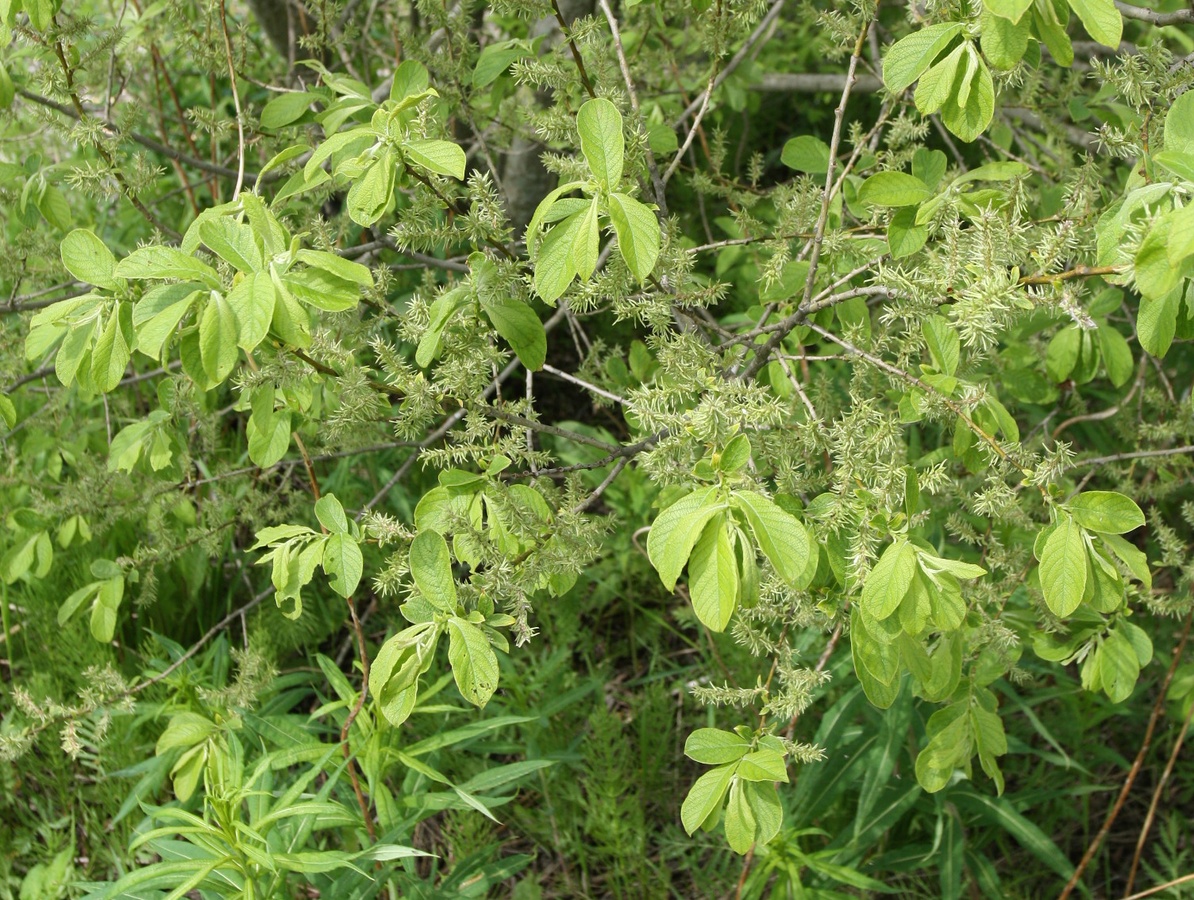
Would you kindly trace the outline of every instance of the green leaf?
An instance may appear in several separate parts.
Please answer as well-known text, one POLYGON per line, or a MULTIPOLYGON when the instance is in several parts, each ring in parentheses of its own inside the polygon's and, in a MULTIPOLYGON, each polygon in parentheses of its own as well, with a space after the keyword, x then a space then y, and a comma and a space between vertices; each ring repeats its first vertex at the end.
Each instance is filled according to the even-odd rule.
POLYGON ((1133 375, 1134 363, 1131 350, 1126 339, 1112 326, 1106 323, 1100 323, 1098 327, 1098 336, 1100 351, 1108 377, 1114 386, 1120 387, 1127 383, 1133 375))
POLYGON ((509 66, 518 59, 531 55, 518 41, 511 40, 488 45, 481 51, 472 75, 473 88, 485 88, 504 73, 509 66))
POLYGON ((10 429, 14 427, 17 421, 17 414, 16 409, 10 398, 0 393, 0 420, 10 429))
POLYGON ((954 91, 941 109, 942 122, 951 132, 964 141, 974 141, 990 124, 993 117, 995 96, 994 85, 989 69, 972 44, 966 42, 954 91))
POLYGON ((882 620, 894 613, 909 590, 918 570, 917 552, 906 540, 898 540, 887 547, 869 574, 863 588, 861 602, 877 620, 882 620))
POLYGON ((1046 372, 1054 382, 1060 383, 1068 379, 1078 362, 1081 346, 1081 332, 1076 325, 1068 325, 1057 332, 1051 340, 1046 349, 1045 364, 1046 372))
POLYGON ((357 224, 366 227, 371 226, 381 218, 391 201, 396 177, 396 166, 391 151, 382 151, 372 165, 352 184, 346 197, 346 203, 350 217, 357 224))
POLYGON ((1072 44, 1066 31, 1069 16, 1069 12, 1063 0, 1035 0, 1032 9, 1032 20, 1037 34, 1055 60, 1062 66, 1067 68, 1073 64, 1074 57, 1072 44))
POLYGON ((159 246, 137 249, 117 264, 113 272, 116 277, 131 279, 164 279, 197 280, 211 288, 220 289, 221 283, 214 269, 192 256, 174 248, 159 246))
POLYGON ((138 351, 157 360, 161 359, 163 345, 170 335, 175 333, 179 324, 201 293, 194 284, 183 284, 160 285, 148 291, 133 307, 132 322, 136 334, 138 351))
POLYGON ((744 513, 759 546, 781 578, 794 587, 803 588, 807 586, 802 580, 811 554, 811 544, 807 531, 799 521, 762 494, 750 491, 737 491, 732 495, 735 506, 744 513))
POLYGON ((910 256, 923 248, 928 238, 928 225, 918 225, 916 221, 917 207, 905 207, 897 210, 889 221, 887 233, 888 246, 893 259, 900 259, 910 256))
POLYGON ((736 853, 745 854, 755 845, 758 828, 757 820, 744 792, 745 782, 736 776, 730 787, 729 796, 726 808, 724 825, 727 842, 736 853))
POLYGON ((1050 610, 1059 617, 1070 616, 1080 604, 1086 588, 1087 572, 1086 546, 1081 527, 1067 514, 1059 514, 1056 526, 1045 543, 1040 556, 1039 574, 1045 601, 1050 610))
POLYGON ((871 176, 865 181, 859 191, 859 199, 864 203, 884 207, 902 207, 915 205, 931 198, 933 194, 925 183, 918 178, 903 172, 893 171, 884 171, 871 176))
POLYGON ((199 337, 203 369, 212 383, 221 384, 231 372, 238 359, 238 339, 236 318, 228 302, 223 296, 213 292, 200 318, 199 337))
POLYGON ((344 259, 334 253, 305 249, 301 249, 295 256, 296 260, 324 271, 340 279, 368 288, 374 285, 372 274, 369 268, 359 263, 344 259))
POLYGON ((319 99, 317 95, 304 91, 282 93, 267 103, 262 109, 259 121, 262 127, 272 131, 286 126, 296 121, 304 115, 314 100, 319 99))
POLYGON ((349 530, 349 524, 343 508, 340 502, 333 493, 329 493, 321 496, 314 506, 316 516, 321 525, 329 532, 335 534, 347 534, 349 530))
POLYGON ((356 590, 363 573, 363 555, 357 542, 346 533, 335 533, 328 537, 325 543, 322 558, 322 567, 329 578, 332 589, 341 596, 347 598, 351 597, 356 590))
POLYGON ((278 463, 285 455, 289 447, 292 428, 292 416, 290 410, 279 410, 264 417, 252 416, 247 427, 248 450, 251 461, 260 468, 268 468, 278 463))
POLYGON ((123 377, 131 357, 131 352, 128 339, 131 329, 131 311, 126 304, 121 303, 114 308, 93 349, 91 373, 95 388, 102 393, 107 393, 115 389, 123 377))
POLYGON ((1103 45, 1117 50, 1122 36, 1122 18, 1113 0, 1069 0, 1069 4, 1081 21, 1087 32, 1094 40, 1103 45))
POLYGON ((939 372, 949 376, 955 376, 960 359, 960 338, 955 328, 943 317, 935 315, 927 318, 922 322, 922 331, 935 367, 939 372))
POLYGON ((718 765, 735 762, 745 756, 750 749, 750 742, 734 733, 711 728, 701 728, 691 733, 686 740, 684 751, 685 755, 697 762, 709 765, 718 765))
POLYGON ((119 607, 123 596, 124 586, 124 579, 119 576, 102 581, 93 603, 90 621, 90 630, 93 638, 102 643, 108 643, 113 640, 119 607))
POLYGON ((434 173, 463 180, 465 176, 467 161, 463 149, 453 142, 438 140, 414 140, 403 144, 402 150, 407 159, 419 166, 434 173))
POLYGON ((789 140, 785 143, 781 156, 781 162, 786 166, 795 170, 815 175, 824 175, 828 170, 830 150, 826 143, 813 135, 800 135, 789 140))
POLYGON ((617 236, 619 252, 633 275, 641 282, 646 281, 653 271, 660 249, 660 228, 658 220, 651 208, 626 194, 612 193, 609 199, 609 215, 617 236))
POLYGON ((983 0, 984 9, 989 11, 993 15, 1001 17, 1012 22, 1019 22, 1032 5, 1034 0, 983 0))
POLYGON ((1077 523, 1087 529, 1101 533, 1122 534, 1132 531, 1144 525, 1146 520, 1143 513, 1135 502, 1123 494, 1105 491, 1090 491, 1079 494, 1066 504, 1067 508, 1077 523))
POLYGON ((419 533, 412 542, 409 553, 409 565, 415 584, 426 599, 444 612, 454 612, 457 604, 457 589, 451 565, 451 559, 445 539, 438 532, 427 530, 419 533))
POLYGON ((1120 559, 1131 573, 1134 578, 1141 582, 1146 593, 1151 592, 1152 586, 1151 572, 1146 554, 1118 535, 1104 533, 1100 537, 1120 559))
POLYGON ((683 802, 681 812, 682 823, 686 831, 690 835, 712 818, 716 822, 716 814, 720 811, 735 771, 735 764, 720 766, 702 775, 691 787, 683 802))
POLYGON ((674 590, 675 584, 706 524, 722 508, 715 502, 716 487, 692 492, 669 506, 657 517, 648 534, 647 547, 649 560, 657 571, 663 584, 669 591, 674 590))
MULTIPOLYGON (((11 78, 6 67, 0 64, 0 109, 10 109, 15 98, 15 88, 11 78)), ((0 28, 4 28, 4 24, 0 24, 0 28)), ((7 43, 6 40, 1 43, 7 43)))
POLYGON ((1177 323, 1182 304, 1182 292, 1179 286, 1158 297, 1142 295, 1137 316, 1137 337, 1142 348, 1151 355, 1159 359, 1164 357, 1168 352, 1176 333, 1177 323))
POLYGON ((725 629, 736 607, 739 582, 738 566, 724 513, 719 513, 707 522, 691 553, 689 590, 693 607, 699 620, 713 631, 720 632, 725 629))
POLYGON ((429 74, 424 65, 414 60, 407 60, 400 64, 394 74, 390 95, 390 99, 396 101, 421 94, 429 89, 429 74))
POLYGON ((755 750, 741 757, 736 773, 739 777, 751 782, 789 782, 784 755, 776 750, 763 748, 755 750))
POLYGON ((483 297, 482 307, 496 330, 510 345, 526 369, 533 371, 539 371, 545 362, 547 347, 546 331, 540 319, 529 305, 511 298, 499 303, 483 297))
POLYGON ((617 189, 622 177, 624 154, 623 122, 621 114, 613 103, 603 98, 586 100, 576 116, 581 150, 595 178, 609 189, 617 189))
POLYGON ((890 47, 883 59, 883 79, 887 89, 896 94, 901 93, 920 77, 946 48, 964 30, 961 23, 950 22, 929 26, 905 37, 890 47))
POLYGON ((939 111, 951 97, 957 88, 960 69, 968 59, 965 54, 969 45, 964 43, 957 46, 952 52, 922 75, 914 95, 914 101, 917 108, 923 115, 930 115, 939 111))
POLYGON ((449 660, 457 686, 466 700, 481 708, 487 704, 498 684, 499 672, 497 657, 481 629, 454 615, 448 622, 449 643, 449 660))
POLYGON ((241 272, 250 273, 259 271, 263 266, 262 253, 255 240, 254 232, 250 226, 237 223, 226 215, 205 219, 199 223, 198 232, 204 244, 218 256, 241 272))
POLYGON ((237 326, 237 345, 249 353, 255 349, 268 334, 277 304, 275 287, 271 276, 266 272, 257 272, 243 278, 227 295, 227 303, 235 318, 237 326))
POLYGON ((1031 35, 1030 23, 1028 19, 1013 20, 990 12, 985 9, 980 18, 982 53, 996 69, 1011 70, 1025 55, 1031 35))
POLYGON ((783 816, 783 809, 779 799, 776 785, 769 783, 746 782, 742 788, 747 805, 755 818, 756 826, 755 840, 758 845, 765 845, 775 838, 782 826, 783 816))
POLYGON ((577 230, 581 227, 583 213, 577 212, 550 230, 539 245, 535 260, 534 283, 536 292, 544 302, 551 304, 566 291, 576 274, 576 266, 573 250, 577 230))
POLYGON ((586 281, 592 276, 597 264, 599 253, 600 232, 598 224, 598 200, 595 196, 583 213, 573 234, 573 243, 571 251, 578 275, 582 281, 586 281))
POLYGON ((100 239, 90 231, 82 229, 74 229, 62 240, 60 251, 63 264, 67 271, 80 281, 110 290, 115 290, 120 286, 114 275, 116 260, 112 253, 100 239))
POLYGON ((1164 150, 1168 152, 1194 155, 1194 93, 1187 91, 1177 97, 1171 105, 1166 115, 1163 134, 1164 138, 1164 150))

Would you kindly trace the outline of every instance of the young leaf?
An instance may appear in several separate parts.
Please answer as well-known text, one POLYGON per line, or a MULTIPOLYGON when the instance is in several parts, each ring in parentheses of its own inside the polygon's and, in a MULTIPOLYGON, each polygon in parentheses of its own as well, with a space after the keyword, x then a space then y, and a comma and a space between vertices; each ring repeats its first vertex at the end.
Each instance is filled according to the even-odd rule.
POLYGON ((1057 524, 1045 543, 1040 556, 1039 574, 1045 601, 1050 610, 1059 617, 1066 617, 1073 613, 1080 604, 1086 588, 1087 572, 1087 550, 1081 527, 1068 515, 1060 514, 1057 524))
POLYGON ((1089 491, 1077 495, 1067 504, 1067 508, 1077 523, 1083 527, 1092 531, 1110 534, 1124 534, 1143 526, 1145 522, 1144 514, 1136 503, 1129 498, 1116 492, 1100 491, 1089 491))
POLYGON ((626 194, 612 193, 609 199, 609 214, 617 237, 619 252, 633 275, 641 282, 646 281, 653 271, 660 249, 660 229, 658 220, 650 208, 626 194))
POLYGON ((720 810, 734 774, 735 764, 721 765, 702 775, 691 787, 683 802, 681 812, 682 825, 690 836, 720 810))
POLYGON ((887 547, 869 574, 863 588, 861 602, 877 620, 883 620, 896 611, 911 586, 918 569, 917 552, 906 540, 898 539, 887 547))
POLYGON ((454 612, 457 604, 457 594, 455 580, 451 566, 451 560, 446 541, 437 531, 420 531, 411 544, 409 555, 409 565, 415 583, 425 598, 444 612, 454 612))
POLYGON ((883 58, 883 82, 891 93, 900 94, 920 77, 946 48, 964 30, 961 23, 948 22, 927 27, 905 37, 892 46, 883 58))
POLYGON ((63 239, 60 250, 63 264, 69 273, 80 281, 110 290, 116 290, 119 284, 113 274, 116 266, 115 257, 102 241, 90 231, 76 228, 63 239))
POLYGON ((238 359, 238 339, 236 318, 226 298, 213 291, 200 319, 199 337, 203 368, 210 382, 216 384, 223 382, 231 372, 238 359))
POLYGON ((669 506, 657 517, 648 534, 647 542, 648 558, 658 573, 663 584, 669 591, 674 590, 676 582, 706 524, 722 508, 715 502, 716 487, 692 492, 669 506))
POLYGON ((860 202, 883 207, 902 207, 915 205, 931 198, 933 194, 924 182, 907 173, 895 171, 884 171, 871 176, 865 181, 859 191, 860 202))
POLYGON ((616 189, 622 178, 624 152, 623 123, 622 116, 612 102, 603 98, 595 98, 585 102, 578 112, 577 121, 581 150, 595 178, 609 189, 616 189))
POLYGON ((432 140, 414 140, 403 145, 403 151, 407 158, 417 165, 434 173, 463 180, 466 172, 466 156, 462 148, 450 141, 432 140))
POLYGON ((744 513, 759 546, 779 575, 793 587, 802 588, 806 586, 802 581, 811 551, 811 544, 806 530, 800 522, 762 494, 750 491, 737 491, 732 495, 735 506, 744 513))
POLYGON ((314 506, 316 516, 322 526, 329 532, 335 534, 346 534, 349 530, 349 524, 343 508, 340 502, 333 493, 329 493, 321 496, 314 506))
POLYGON ((750 749, 750 743, 737 734, 710 728, 700 728, 690 734, 686 740, 684 751, 685 755, 697 762, 709 765, 718 765, 735 762, 744 756, 750 749))
POLYGON ((540 319, 526 303, 512 299, 496 302, 487 298, 482 298, 482 307, 497 331, 510 345, 526 369, 533 371, 539 371, 545 362, 547 347, 546 331, 540 319))
POLYGON ((717 632, 724 631, 736 607, 739 582, 738 566, 723 512, 719 513, 707 522, 691 553, 689 590, 694 610, 699 620, 710 629, 717 632))
POLYGON ((304 91, 282 93, 269 101, 262 109, 259 121, 263 128, 273 131, 295 122, 304 115, 317 95, 304 91))
POLYGON ((485 635, 478 627, 454 615, 448 622, 449 643, 449 660, 457 686, 466 700, 481 708, 486 705, 497 687, 499 675, 498 660, 485 635))
POLYGON ((801 135, 791 139, 785 143, 781 156, 781 162, 786 166, 795 170, 814 175, 823 175, 828 171, 829 157, 829 146, 813 135, 801 135))

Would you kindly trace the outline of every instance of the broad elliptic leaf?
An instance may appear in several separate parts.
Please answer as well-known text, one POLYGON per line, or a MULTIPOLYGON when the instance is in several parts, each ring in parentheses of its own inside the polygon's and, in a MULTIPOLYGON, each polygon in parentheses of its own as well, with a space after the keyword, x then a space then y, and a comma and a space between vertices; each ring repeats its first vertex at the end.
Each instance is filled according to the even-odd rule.
POLYGON ((652 525, 647 538, 648 557, 658 573, 664 586, 670 591, 675 589, 675 584, 707 522, 719 511, 720 507, 716 502, 716 487, 692 492, 678 500, 661 512, 652 525))
POLYGON ((1145 517, 1138 505, 1128 497, 1117 492, 1101 491, 1088 491, 1078 495, 1067 504, 1067 508, 1077 523, 1086 529, 1102 533, 1123 534, 1134 530, 1145 525, 1145 517))
POLYGON ((581 150, 595 178, 609 189, 616 189, 622 178, 624 155, 623 121, 620 113, 613 103, 603 97, 585 101, 578 112, 577 121, 581 150))
POLYGON ((1061 514, 1055 527, 1042 549, 1039 570, 1040 580, 1046 604, 1055 615, 1062 617, 1071 615, 1080 604, 1085 591, 1087 575, 1087 553, 1081 527, 1069 515, 1061 514))
POLYGON ((824 175, 828 170, 830 154, 828 144, 813 135, 801 135, 786 141, 781 156, 781 161, 784 165, 797 171, 815 175, 824 175))
POLYGON ((682 805, 681 814, 682 823, 687 833, 691 835, 719 811, 734 775, 735 764, 721 765, 702 775, 691 787, 682 805))
POLYGON ((962 31, 964 26, 960 23, 949 22, 930 26, 910 34, 890 47, 883 59, 883 78, 887 89, 896 94, 901 93, 920 77, 923 73, 962 31))
POLYGON ((866 180, 859 191, 859 198, 863 203, 885 207, 901 207, 915 205, 931 198, 933 194, 925 183, 918 178, 903 172, 893 171, 878 172, 866 180))
POLYGON ((415 140, 404 144, 402 148, 407 159, 419 166, 434 173, 463 180, 466 172, 466 156, 463 149, 453 142, 438 140, 415 140))
POLYGON ((660 228, 658 220, 651 208, 626 194, 612 193, 609 199, 609 215, 617 236, 619 252, 633 275, 641 282, 646 281, 653 271, 660 249, 660 228))
POLYGON ((238 358, 238 339, 236 318, 227 300, 220 294, 213 292, 200 318, 199 340, 203 369, 213 384, 219 384, 230 374, 238 358))
POLYGON ((343 534, 348 533, 349 529, 348 521, 342 505, 333 493, 322 495, 315 504, 314 508, 317 518, 322 526, 329 532, 335 534, 343 534))
POLYGON ((707 522, 691 553, 689 588, 692 604, 698 618, 707 627, 716 632, 724 631, 736 607, 739 578, 737 561, 724 513, 719 513, 707 522))
POLYGON ((905 540, 899 539, 887 547, 869 574, 863 588, 861 603, 869 609, 875 619, 882 620, 894 613, 907 593, 917 572, 918 566, 916 550, 905 540))
POLYGON ((74 229, 63 239, 60 249, 63 264, 69 273, 80 281, 110 290, 115 290, 119 286, 113 274, 116 264, 115 257, 103 242, 92 232, 82 229, 74 229))
POLYGON ((449 643, 449 660, 456 683, 461 693, 470 703, 483 708, 488 702, 497 687, 499 675, 498 660, 484 633, 481 629, 459 617, 455 616, 448 621, 449 643))
POLYGON ((409 558, 411 573, 416 585, 427 600, 443 611, 454 612, 457 604, 457 591, 451 564, 451 558, 445 539, 438 532, 427 530, 419 533, 411 543, 409 558))
POLYGON ((533 371, 539 371, 545 362, 547 346, 546 331, 540 319, 529 305, 513 298, 496 302, 482 299, 482 307, 497 331, 510 345, 526 369, 533 371))
POLYGON ((700 728, 690 734, 686 740, 684 751, 685 755, 697 762, 709 765, 718 765, 735 762, 743 757, 750 749, 750 742, 735 733, 712 728, 700 728))
POLYGON ((1081 21, 1087 32, 1094 40, 1103 45, 1117 50, 1122 36, 1122 17, 1113 0, 1069 0, 1069 4, 1081 21))
POLYGON ((811 550, 811 543, 806 529, 798 520, 762 494, 750 491, 737 491, 732 495, 734 503, 745 515, 758 545, 780 576, 793 587, 802 588, 806 586, 801 581, 806 569, 811 550))
POLYGON ((363 557, 359 545, 351 536, 345 533, 334 533, 328 537, 325 543, 322 561, 324 572, 328 575, 332 589, 342 597, 349 598, 356 591, 363 573, 363 557))

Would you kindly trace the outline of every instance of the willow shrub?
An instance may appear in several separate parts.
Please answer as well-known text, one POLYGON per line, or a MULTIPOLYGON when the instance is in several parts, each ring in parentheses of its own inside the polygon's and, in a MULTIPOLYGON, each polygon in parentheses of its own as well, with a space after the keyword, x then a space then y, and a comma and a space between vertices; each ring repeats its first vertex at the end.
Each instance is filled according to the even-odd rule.
MULTIPOLYGON (((1188 9, 1166 12, 1096 0, 875 5, 867 0, 788 10, 754 0, 653 0, 562 11, 554 2, 290 6, 289 43, 272 49, 279 4, 236 5, 5 0, 0 6, 5 325, 3 579, 10 592, 66 569, 77 586, 57 611, 64 634, 136 649, 139 622, 195 547, 253 590, 264 584, 288 618, 329 609, 352 633, 357 666, 347 675, 320 657, 344 730, 246 766, 241 721, 227 697, 221 714, 176 710, 158 740, 179 800, 204 795, 203 817, 166 807, 137 845, 184 833, 197 850, 132 872, 121 886, 269 893, 285 874, 358 869, 418 852, 367 840, 363 850, 301 850, 317 826, 391 835, 407 815, 384 775, 393 735, 452 679, 463 700, 482 709, 502 684, 503 658, 536 639, 536 607, 569 593, 615 529, 649 530, 642 546, 661 582, 706 630, 727 631, 759 658, 755 686, 693 687, 725 726, 691 731, 684 752, 705 769, 682 802, 683 828, 717 830, 741 854, 779 833, 791 773, 836 752, 790 736, 822 674, 794 648, 810 632, 849 646, 855 675, 873 706, 887 709, 903 689, 936 706, 916 755, 915 778, 930 793, 967 778, 1001 793, 1007 743, 995 681, 1023 684, 1022 655, 1079 667, 1083 687, 1123 703, 1188 602, 1194 307, 1194 79, 1188 9), (789 139, 757 141, 737 124, 770 69, 807 98, 789 139), (624 473, 638 469, 658 488, 651 516, 614 522, 601 496, 624 473), (330 459, 404 458, 373 479, 374 491, 326 486, 330 459), (608 409, 599 428, 542 407, 560 378, 608 409), (356 613, 362 597, 389 613, 387 639, 370 644, 356 613), (435 484, 407 509, 388 499, 415 466, 435 484), (801 14, 816 14, 799 47, 771 39, 801 14), (272 771, 309 765, 279 796, 272 771), (561 463, 566 446, 584 447, 591 462, 561 463)), ((133 700, 145 676, 119 677, 88 703, 6 716, 5 752, 18 756, 40 732, 133 700)))

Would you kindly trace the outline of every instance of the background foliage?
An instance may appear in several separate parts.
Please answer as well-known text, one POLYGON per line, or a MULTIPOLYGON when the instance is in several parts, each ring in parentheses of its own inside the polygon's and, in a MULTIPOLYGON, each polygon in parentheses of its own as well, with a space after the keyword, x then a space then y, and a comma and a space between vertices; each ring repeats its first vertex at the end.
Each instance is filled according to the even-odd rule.
POLYGON ((1150 8, 1105 0, 786 4, 784 0, 441 2, 0 0, 0 455, 0 897, 537 897, 1182 896, 1192 893, 1194 774, 1181 754, 1194 706, 1189 640, 1194 429, 1194 12, 1169 0, 1150 8))

